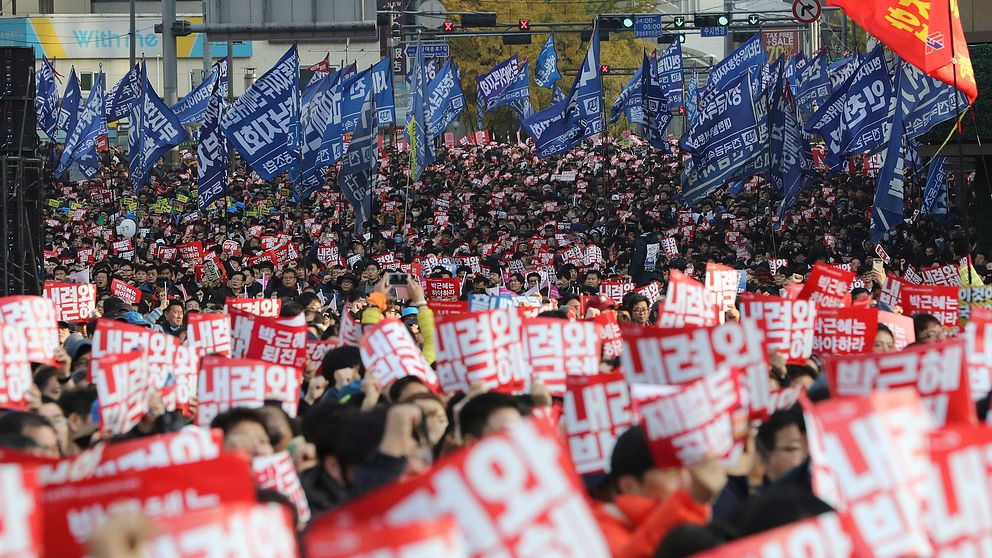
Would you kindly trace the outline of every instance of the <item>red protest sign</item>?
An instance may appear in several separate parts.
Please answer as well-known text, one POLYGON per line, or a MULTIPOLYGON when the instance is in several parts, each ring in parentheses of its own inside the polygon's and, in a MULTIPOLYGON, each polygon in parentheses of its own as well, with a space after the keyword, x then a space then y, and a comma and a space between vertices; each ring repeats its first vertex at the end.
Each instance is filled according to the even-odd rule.
POLYGON ((141 299, 141 291, 135 287, 125 282, 114 278, 111 283, 111 295, 117 297, 130 304, 135 304, 141 299))
POLYGON ((189 347, 200 357, 215 353, 225 356, 230 356, 231 338, 230 320, 226 314, 218 313, 192 313, 188 315, 187 334, 186 341, 189 347))
POLYGON ((864 396, 872 392, 903 388, 913 388, 931 412, 936 424, 977 422, 974 406, 971 401, 965 358, 965 340, 951 340, 946 342, 915 345, 898 352, 888 353, 851 355, 826 359, 825 363, 831 394, 838 396, 864 396))
POLYGON ((275 364, 302 368, 306 359, 305 349, 307 329, 303 312, 293 317, 281 318, 262 317, 233 308, 230 312, 231 326, 231 357, 256 359, 275 364))
POLYGON ((8 325, 0 325, 0 409, 6 409, 23 410, 27 408, 27 401, 26 396, 31 387, 33 378, 28 356, 26 340, 21 329, 17 327, 8 325))
POLYGON ((706 266, 706 281, 705 285, 706 291, 709 296, 709 303, 717 308, 722 324, 724 311, 735 306, 738 294, 738 288, 740 280, 737 270, 724 265, 708 262, 706 266))
POLYGON ((855 276, 853 272, 844 270, 838 267, 821 262, 816 262, 812 271, 798 297, 799 300, 808 300, 816 303, 821 307, 828 308, 845 306, 845 300, 848 296, 855 276))
POLYGON ((829 512, 736 540, 720 545, 712 550, 694 555, 694 558, 774 558, 787 556, 800 557, 849 558, 855 556, 869 556, 864 549, 857 550, 862 545, 852 530, 851 519, 835 512, 829 512))
POLYGON ((992 454, 992 429, 955 425, 930 434, 930 455, 934 492, 928 503, 928 515, 930 522, 930 539, 934 546, 934 556, 950 556, 961 552, 977 556, 992 534, 992 526, 989 521, 989 496, 991 489, 988 478, 992 478, 992 470, 988 456, 992 454))
POLYGON ((955 328, 958 324, 958 300, 959 288, 954 286, 913 285, 908 284, 903 286, 902 293, 903 310, 905 314, 911 316, 918 313, 929 313, 938 319, 944 328, 955 328))
POLYGON ((333 528, 309 529, 304 536, 304 546, 307 558, 352 558, 356 556, 404 557, 409 556, 461 557, 467 555, 458 528, 458 524, 451 515, 422 520, 387 527, 377 524, 346 525, 333 528))
POLYGON ((428 278, 423 280, 423 286, 425 297, 428 301, 457 301, 460 295, 461 290, 460 285, 460 280, 457 278, 433 279, 428 278))
POLYGON ((306 342, 306 348, 307 362, 317 364, 318 366, 322 363, 324 355, 331 349, 341 346, 341 341, 319 340, 312 340, 308 339, 306 342))
POLYGON ((180 258, 187 263, 200 263, 203 259, 203 250, 201 241, 197 241, 176 245, 180 258))
POLYGON ((622 373, 611 373, 586 376, 567 376, 563 408, 564 420, 570 453, 577 472, 581 474, 607 472, 614 445, 618 436, 635 423, 634 411, 628 385, 622 373))
POLYGON ((38 296, 17 295, 0 298, 0 324, 17 327, 26 338, 27 346, 28 360, 32 362, 49 363, 54 361, 54 350, 60 345, 55 317, 55 310, 52 301, 38 296))
POLYGON ((359 343, 362 361, 366 369, 366 373, 377 379, 385 389, 393 382, 405 376, 416 376, 433 389, 438 388, 438 376, 426 361, 421 351, 402 322, 393 318, 382 321, 374 327, 366 331, 359 343))
POLYGON ((600 335, 595 322, 578 322, 549 318, 532 318, 524 321, 521 331, 524 376, 530 383, 539 380, 545 384, 553 395, 563 395, 565 391, 565 381, 567 376, 578 375, 594 375, 598 373, 601 358, 600 335))
POLYGON ((204 426, 209 425, 216 415, 229 409, 238 407, 257 408, 262 406, 266 400, 280 401, 283 410, 291 417, 295 417, 297 413, 300 387, 302 380, 302 374, 300 370, 291 366, 286 366, 250 359, 227 358, 213 355, 202 358, 199 376, 198 405, 196 423, 204 426))
POLYGON ((611 299, 618 304, 622 303, 623 296, 634 290, 635 285, 631 282, 621 281, 602 281, 599 288, 599 292, 611 299))
POLYGON ((97 289, 95 284, 60 283, 56 282, 44 282, 44 298, 51 300, 55 308, 55 320, 73 323, 90 321, 95 310, 97 289))
POLYGON ((139 349, 143 350, 145 358, 145 371, 152 389, 163 389, 171 376, 176 387, 174 403, 183 408, 187 407, 196 392, 197 364, 197 356, 190 347, 180 344, 179 338, 160 332, 154 332, 144 327, 102 318, 97 323, 97 328, 93 338, 91 369, 94 361, 108 355, 120 354, 139 349))
POLYGON ((293 558, 299 555, 290 514, 279 504, 234 503, 222 505, 156 521, 154 535, 143 546, 144 555, 148 558, 197 558, 214 555, 219 552, 225 555, 246 558, 266 558, 275 556, 293 558))
POLYGON ((682 467, 697 463, 709 454, 730 464, 736 461, 744 447, 735 434, 735 424, 744 424, 747 420, 746 388, 742 390, 738 382, 739 374, 728 367, 722 367, 702 378, 679 386, 633 386, 632 393, 640 413, 645 435, 656 465, 661 468, 682 467))
POLYGON ((783 353, 789 362, 802 363, 811 356, 813 347, 814 323, 817 315, 816 304, 810 300, 793 300, 777 297, 752 293, 744 293, 741 297, 741 313, 743 319, 759 321, 764 331, 769 350, 777 351, 783 353))
POLYGON ((910 283, 891 273, 888 273, 879 296, 879 305, 894 309, 902 305, 902 298, 903 286, 910 283))
POLYGON ((281 299, 263 298, 232 298, 228 297, 225 302, 225 312, 229 313, 234 309, 241 310, 258 316, 267 317, 279 317, 281 310, 281 299))
POLYGON ((57 485, 72 481, 110 477, 126 472, 138 472, 215 459, 221 454, 223 447, 222 433, 219 429, 185 428, 178 432, 137 438, 120 442, 98 444, 78 455, 39 467, 39 484, 44 485, 57 485))
POLYGON ((0 492, 3 504, 0 508, 0 558, 19 558, 41 556, 47 541, 42 536, 42 511, 36 471, 31 466, 6 463, 0 465, 0 492))
MULTIPOLYGON (((931 285, 950 286, 958 287, 961 286, 961 278, 957 264, 947 264, 943 265, 923 268, 918 271, 923 283, 931 285)), ((967 266, 967 260, 963 263, 967 266)))
POLYGON ((878 324, 878 313, 877 309, 844 307, 845 308, 821 308, 817 310, 817 315, 814 323, 813 352, 820 354, 832 354, 841 355, 871 351, 874 344, 874 339, 878 324))
POLYGON ((115 435, 127 433, 136 426, 149 411, 149 398, 153 390, 149 383, 144 354, 140 349, 125 353, 109 354, 93 360, 90 371, 91 381, 97 389, 100 418, 100 431, 105 434, 115 435))
POLYGON ((647 298, 649 302, 649 305, 652 305, 660 299, 661 299, 661 282, 653 281, 645 286, 634 290, 633 292, 639 293, 647 298))
POLYGON ((255 503, 255 493, 248 461, 239 455, 223 454, 216 459, 139 472, 124 472, 108 478, 85 480, 47 487, 42 493, 45 542, 45 557, 83 556, 86 542, 93 530, 104 524, 112 512, 134 513, 140 512, 152 519, 184 517, 191 512, 236 502, 255 503))
POLYGON ((602 348, 603 358, 610 359, 617 358, 623 353, 623 343, 621 330, 616 318, 615 312, 604 312, 597 316, 593 321, 601 328, 600 333, 600 339, 602 343, 602 348))
POLYGON ((293 459, 286 450, 272 455, 253 457, 252 462, 252 468, 255 482, 258 487, 272 489, 287 497, 296 509, 300 523, 305 525, 311 518, 310 507, 295 468, 293 459))
POLYGON ((437 374, 442 391, 447 393, 466 392, 472 384, 482 384, 489 390, 509 392, 521 392, 525 387, 527 382, 523 372, 524 368, 520 334, 521 324, 516 312, 512 310, 490 310, 436 318, 437 374))
POLYGON ((889 392, 878 392, 866 397, 830 399, 814 406, 802 399, 810 456, 813 490, 818 497, 853 518, 854 530, 871 550, 867 556, 932 556, 924 521, 924 509, 929 480, 928 437, 932 429, 931 419, 916 395, 907 389, 889 392))
POLYGON ((976 400, 985 397, 992 389, 992 320, 984 317, 973 316, 965 328, 966 352, 966 362, 969 380, 969 390, 972 398, 976 400))
POLYGON ((770 387, 768 372, 767 350, 761 330, 755 322, 746 321, 729 323, 707 328, 688 328, 677 330, 666 330, 622 324, 624 350, 620 360, 623 370, 630 384, 675 385, 688 383, 702 378, 722 366, 746 370, 749 390, 749 401, 752 412, 757 416, 767 415, 770 387))
POLYGON ((711 326, 718 323, 716 307, 711 303, 711 298, 707 293, 703 284, 680 272, 673 269, 670 273, 665 299, 659 311, 657 323, 658 327, 667 328, 679 328, 687 326, 711 326))
POLYGON ((432 301, 429 305, 436 319, 465 313, 469 312, 468 301, 432 301))
POLYGON ((466 450, 439 461, 429 472, 398 483, 393 483, 346 506, 317 518, 310 528, 315 532, 330 532, 360 520, 366 522, 382 521, 386 526, 379 533, 389 533, 395 526, 450 515, 455 517, 469 556, 522 556, 535 552, 533 540, 540 540, 540 553, 565 556, 607 556, 609 552, 599 528, 587 504, 583 489, 571 466, 567 451, 557 439, 552 426, 542 421, 525 420, 506 431, 486 436, 466 450), (493 476, 494 470, 514 473, 493 476))
POLYGON ((878 323, 887 326, 892 332, 894 338, 896 350, 900 350, 915 341, 915 332, 913 323, 913 319, 909 316, 902 315, 889 312, 878 311, 878 323))

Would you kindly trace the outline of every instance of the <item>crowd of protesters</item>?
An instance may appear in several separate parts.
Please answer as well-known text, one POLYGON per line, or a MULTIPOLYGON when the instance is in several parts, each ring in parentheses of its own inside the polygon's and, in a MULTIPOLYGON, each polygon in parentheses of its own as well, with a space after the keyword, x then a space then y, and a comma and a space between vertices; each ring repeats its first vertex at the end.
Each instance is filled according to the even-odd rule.
MULTIPOLYGON (((198 213, 194 159, 183 153, 177 166, 157 165, 151 183, 135 196, 127 190, 126 163, 120 149, 108 153, 100 180, 60 184, 46 215, 45 273, 53 281, 91 280, 98 289, 97 314, 90 323, 61 323, 57 366, 36 366, 28 410, 0 414, 0 447, 63 459, 100 444, 177 431, 190 424, 190 417, 152 400, 148 414, 131 433, 101 441, 94 409, 98 394, 87 376, 96 317, 110 318, 184 338, 190 313, 223 311, 227 298, 280 298, 282 316, 305 314, 310 339, 337 340, 344 317, 369 326, 387 317, 402 319, 431 364, 435 359, 434 316, 418 279, 407 278, 405 300, 397 300, 386 276, 418 262, 423 278, 460 278, 462 300, 475 293, 524 295, 540 298, 547 316, 576 320, 614 311, 621 323, 652 324, 657 310, 644 295, 630 294, 619 303, 600 294, 600 283, 613 280, 666 284, 670 268, 702 280, 708 261, 747 271, 747 290, 779 295, 787 284, 803 282, 815 261, 849 265, 863 284, 853 295, 876 297, 885 276, 872 269, 877 253, 867 239, 875 179, 857 172, 830 176, 823 170, 778 228, 774 218, 781 197, 760 180, 749 181, 735 196, 724 189, 692 209, 679 202, 681 158, 625 141, 609 140, 554 160, 538 161, 527 146, 501 143, 443 148, 418 183, 408 182, 404 154, 385 149, 375 181, 372 218, 356 236, 350 207, 331 184, 304 203, 292 202, 292 187, 284 177, 265 184, 240 166, 233 171, 226 199, 198 213), (222 265, 219 275, 204 271, 201 261, 159 257, 160 249, 197 241, 222 265), (264 237, 291 244, 296 257, 272 262, 264 237), (138 288, 141 299, 132 305, 111 293, 114 279, 138 288), (114 243, 126 238, 117 228, 125 218, 136 224, 130 249, 115 250, 114 243), (581 258, 564 258, 570 248, 580 248, 581 258), (590 297, 582 317, 581 296, 590 297)), ((538 382, 526 396, 497 393, 438 394, 411 375, 386 387, 365 376, 358 347, 339 346, 305 371, 298 418, 291 418, 278 406, 233 409, 216 416, 211 425, 223 431, 225 448, 254 457, 289 451, 315 518, 376 489, 430 469, 431 464, 492 433, 504 431, 527 416, 560 403, 538 382)), ((685 556, 829 510, 811 491, 806 430, 801 411, 779 410, 755 430, 739 466, 729 471, 711 458, 684 469, 657 468, 640 426, 621 434, 611 454, 608 473, 583 478, 596 517, 613 556, 685 556)), ((916 215, 882 242, 893 273, 950 262, 970 253, 978 274, 992 277, 984 248, 967 242, 976 236, 951 222, 916 215)), ((827 397, 815 357, 802 367, 773 360, 769 373, 781 387, 802 382, 814 399, 827 397)), ((94 536, 93 552, 117 557, 143 528, 123 519, 94 536)), ((944 334, 925 315, 916 318, 917 340, 937 340, 944 334)), ((891 350, 892 335, 882 325, 875 350, 891 350)), ((607 359, 603 370, 615 370, 619 362, 607 359)), ((260 491, 259 498, 286 499, 260 491)))

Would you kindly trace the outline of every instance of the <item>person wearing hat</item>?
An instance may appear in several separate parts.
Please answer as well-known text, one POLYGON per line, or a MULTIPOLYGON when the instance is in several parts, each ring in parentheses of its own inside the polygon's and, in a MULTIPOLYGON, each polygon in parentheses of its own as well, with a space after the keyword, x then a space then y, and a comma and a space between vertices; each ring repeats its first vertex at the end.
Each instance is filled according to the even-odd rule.
POLYGON ((727 475, 718 461, 709 458, 686 468, 661 469, 656 466, 642 426, 635 425, 622 434, 617 440, 611 456, 609 473, 597 493, 594 514, 614 557, 653 557, 660 541, 672 528, 682 524, 704 525, 709 521, 711 514, 711 502, 727 483, 727 475))

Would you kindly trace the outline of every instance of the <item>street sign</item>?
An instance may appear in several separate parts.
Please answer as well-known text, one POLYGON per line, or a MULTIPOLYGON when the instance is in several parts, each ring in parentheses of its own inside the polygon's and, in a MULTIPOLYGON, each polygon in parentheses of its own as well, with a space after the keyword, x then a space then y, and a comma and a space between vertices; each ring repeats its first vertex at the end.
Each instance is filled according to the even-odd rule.
POLYGON ((760 16, 756 14, 749 14, 748 17, 748 24, 752 26, 757 26, 761 24, 760 16))
POLYGON ((418 24, 428 29, 440 29, 446 21, 447 16, 447 12, 444 5, 438 0, 427 0, 420 5, 419 11, 422 13, 417 16, 418 24))
POLYGON ((795 19, 799 22, 805 24, 811 24, 821 16, 822 8, 819 0, 796 0, 793 4, 792 11, 795 19))
POLYGON ((685 26, 685 17, 683 16, 675 16, 673 19, 673 23, 676 28, 681 28, 685 26))
POLYGON ((702 27, 700 30, 700 37, 722 37, 727 35, 728 31, 728 27, 724 26, 716 26, 712 27, 702 27))
MULTIPOLYGON (((449 49, 449 45, 445 43, 438 43, 434 44, 423 44, 419 46, 422 49, 424 58, 444 58, 450 56, 449 49)), ((409 45, 406 49, 406 55, 410 58, 415 58, 417 55, 417 45, 409 45)))
POLYGON ((660 15, 654 15, 650 16, 637 16, 634 22, 635 34, 635 38, 644 38, 657 37, 662 35, 662 24, 660 15))

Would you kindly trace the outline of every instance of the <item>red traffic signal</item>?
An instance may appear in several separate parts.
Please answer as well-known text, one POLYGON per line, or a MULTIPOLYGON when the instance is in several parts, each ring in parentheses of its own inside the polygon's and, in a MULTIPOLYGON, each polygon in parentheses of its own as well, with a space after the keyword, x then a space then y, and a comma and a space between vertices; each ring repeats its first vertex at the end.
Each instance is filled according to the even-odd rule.
POLYGON ((454 22, 446 21, 444 22, 443 23, 443 31, 446 32, 450 32, 454 31, 454 22))
POLYGON ((520 19, 519 22, 519 29, 522 30, 529 30, 530 23, 528 19, 520 19))
POLYGON ((600 66, 600 73, 602 74, 606 74, 610 73, 610 66, 605 64, 600 66))

